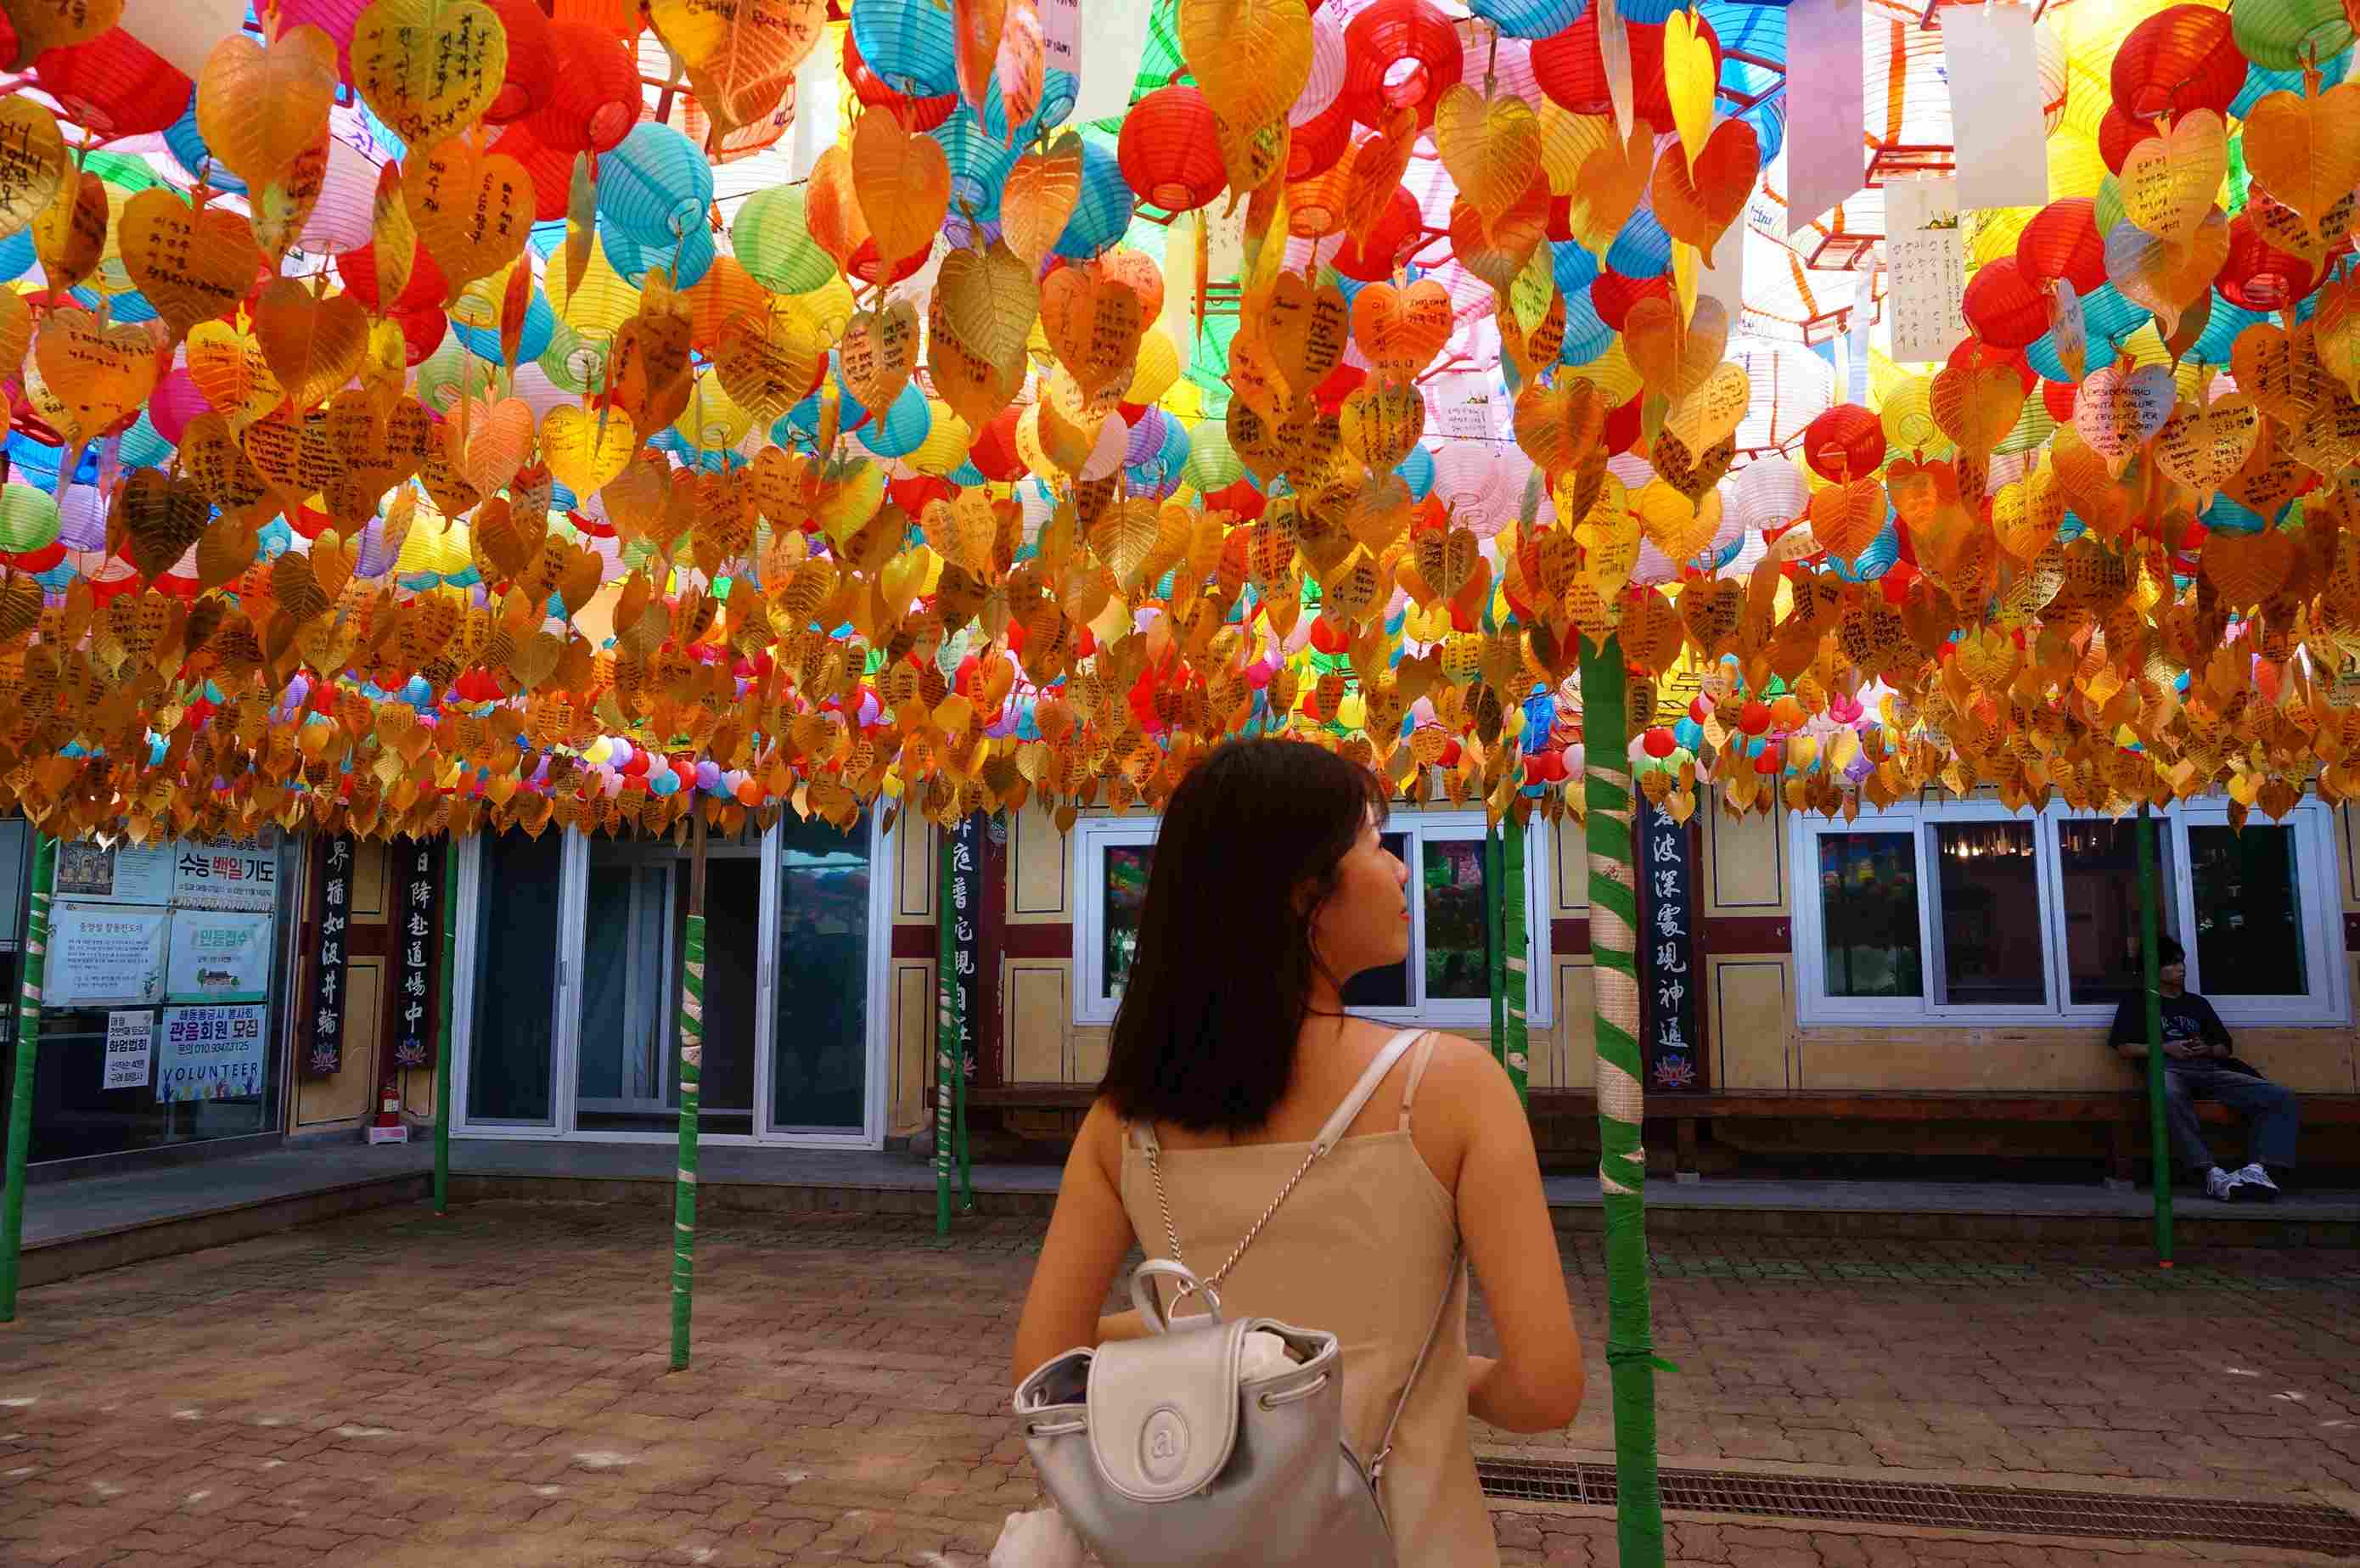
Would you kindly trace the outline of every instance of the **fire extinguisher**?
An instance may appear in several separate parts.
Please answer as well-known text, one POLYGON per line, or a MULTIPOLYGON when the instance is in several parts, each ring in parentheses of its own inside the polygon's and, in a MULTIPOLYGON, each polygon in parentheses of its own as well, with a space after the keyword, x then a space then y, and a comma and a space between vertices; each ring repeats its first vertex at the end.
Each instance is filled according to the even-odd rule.
POLYGON ((395 1078, 389 1074, 382 1081, 379 1097, 380 1108, 374 1124, 380 1127, 397 1127, 401 1125, 399 1092, 395 1078))

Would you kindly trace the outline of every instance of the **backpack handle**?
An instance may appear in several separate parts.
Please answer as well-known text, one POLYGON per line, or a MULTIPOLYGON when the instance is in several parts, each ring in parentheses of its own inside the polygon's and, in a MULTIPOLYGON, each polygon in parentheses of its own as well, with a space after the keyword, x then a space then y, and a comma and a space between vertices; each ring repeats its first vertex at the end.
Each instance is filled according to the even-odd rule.
POLYGON ((1160 1258, 1145 1261, 1131 1274, 1131 1295, 1143 1322, 1157 1333, 1171 1332, 1172 1326, 1151 1280, 1158 1277, 1169 1277, 1182 1283, 1175 1300, 1192 1293, 1202 1296, 1207 1301, 1211 1323, 1218 1324, 1223 1321, 1219 1298, 1214 1288, 1200 1281, 1194 1272, 1175 1259, 1160 1258))

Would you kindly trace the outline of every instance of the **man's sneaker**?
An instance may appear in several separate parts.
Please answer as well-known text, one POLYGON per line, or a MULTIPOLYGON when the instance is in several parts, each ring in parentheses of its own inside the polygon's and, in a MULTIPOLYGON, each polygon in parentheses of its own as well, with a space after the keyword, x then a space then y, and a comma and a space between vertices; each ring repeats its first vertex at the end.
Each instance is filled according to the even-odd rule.
POLYGON ((2237 1201, 2236 1190, 2239 1184, 2238 1179, 2221 1168, 2215 1166, 2209 1168, 2204 1177, 2204 1190, 2207 1197, 2220 1201, 2237 1201))
POLYGON ((2279 1189, 2259 1163, 2250 1163, 2231 1176, 2230 1201, 2272 1201, 2279 1196, 2279 1189))

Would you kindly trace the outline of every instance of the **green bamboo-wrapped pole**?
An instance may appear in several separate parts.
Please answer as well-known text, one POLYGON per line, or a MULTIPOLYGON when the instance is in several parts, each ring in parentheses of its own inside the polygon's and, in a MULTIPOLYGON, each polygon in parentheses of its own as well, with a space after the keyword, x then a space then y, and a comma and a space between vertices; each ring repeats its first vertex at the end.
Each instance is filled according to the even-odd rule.
POLYGON ((1487 825, 1483 844, 1483 884, 1491 893, 1485 900, 1486 944, 1486 981, 1491 1019, 1490 1048, 1504 1068, 1507 1060, 1507 973, 1503 960, 1505 948, 1505 873, 1500 828, 1487 825))
POLYGON ((955 970, 956 918, 953 907, 955 837, 950 829, 938 829, 935 836, 937 865, 937 953, 936 1071, 934 1161, 936 1182, 937 1235, 947 1235, 950 1229, 954 1165, 954 1097, 963 1074, 958 1044, 961 1029, 962 999, 955 970))
POLYGON ((28 1158, 38 1032, 57 840, 35 828, 32 888, 18 1003, 18 1024, 5 1152, 5 1196, 0 1207, 0 1323, 15 1321, 18 1289, 26 1176, 28 1158))
POLYGON ((693 1255, 695 1226, 705 947, 706 827, 702 812, 693 812, 693 841, 679 1020, 681 1103, 672 1296, 672 1368, 683 1369, 689 1362, 694 1275, 693 1255))
POLYGON ((1607 1357, 1611 1377, 1618 1479, 1618 1536, 1621 1568, 1663 1568, 1665 1547, 1657 1465, 1651 1311, 1644 1226, 1644 1082, 1637 1038, 1639 1003, 1635 960, 1637 927, 1624 657, 1617 636, 1609 635, 1600 646, 1583 639, 1580 663, 1594 999, 1595 1075, 1601 1145, 1600 1173, 1604 1212, 1608 1299, 1607 1357))
POLYGON ((2154 1244, 2160 1266, 2173 1266, 2173 1218, 2160 992, 2159 916, 2157 883, 2157 825, 2149 804, 2142 802, 2137 830, 2137 870, 2141 915, 2147 1042, 2147 1070, 2153 1168, 2153 1212, 2154 1244))
POLYGON ((456 833, 447 835, 444 857, 435 1095, 433 1211, 438 1217, 447 1216, 451 1124, 453 1111, 453 1025, 456 971, 455 921, 459 872, 459 841, 456 833))
POLYGON ((1528 994, 1529 989, 1525 861, 1525 831, 1511 816, 1502 820, 1504 884, 1502 899, 1504 938, 1499 946, 1504 970, 1505 1047, 1501 1058, 1522 1102, 1527 1099, 1528 1062, 1528 994))

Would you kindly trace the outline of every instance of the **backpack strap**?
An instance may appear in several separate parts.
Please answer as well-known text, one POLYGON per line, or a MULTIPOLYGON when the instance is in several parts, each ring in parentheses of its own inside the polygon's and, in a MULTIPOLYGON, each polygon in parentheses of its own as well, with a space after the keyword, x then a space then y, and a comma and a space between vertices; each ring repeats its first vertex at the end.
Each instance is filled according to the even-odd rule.
POLYGON ((1426 1335, 1385 1428, 1378 1451, 1368 1469, 1372 1482, 1380 1479, 1393 1445, 1394 1436, 1418 1379, 1434 1349, 1465 1257, 1463 1242, 1455 1251, 1426 1335))
POLYGON ((1321 1130, 1316 1141, 1316 1153, 1324 1154, 1340 1141, 1401 1057, 1427 1032, 1415 1028, 1399 1032, 1389 1039, 1321 1130))

